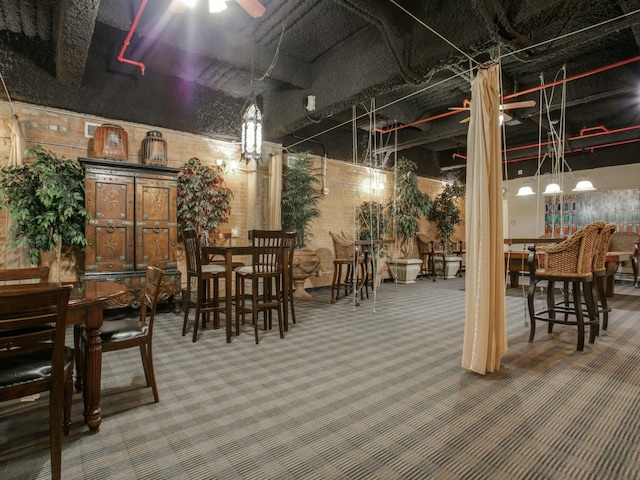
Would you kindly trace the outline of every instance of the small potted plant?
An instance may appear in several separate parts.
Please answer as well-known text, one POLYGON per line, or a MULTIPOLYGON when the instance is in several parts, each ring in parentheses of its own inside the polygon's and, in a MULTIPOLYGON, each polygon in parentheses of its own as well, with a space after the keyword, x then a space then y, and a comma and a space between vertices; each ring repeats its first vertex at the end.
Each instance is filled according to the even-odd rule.
POLYGON ((310 298, 311 296, 304 288, 304 282, 318 266, 320 259, 315 251, 306 249, 307 240, 312 235, 310 229, 311 222, 321 214, 316 204, 322 199, 322 192, 318 187, 322 182, 307 153, 291 153, 290 164, 283 167, 283 188, 281 200, 281 220, 283 229, 297 232, 296 245, 296 251, 294 255, 293 276, 295 287, 294 298, 310 298))
POLYGON ((415 163, 402 157, 397 162, 395 168, 395 197, 389 200, 388 208, 392 222, 392 229, 400 241, 400 247, 401 257, 392 259, 388 262, 390 271, 398 283, 414 283, 420 269, 422 261, 417 258, 410 258, 415 241, 415 237, 420 229, 418 221, 421 217, 426 217, 431 207, 431 201, 428 195, 420 192, 415 163))
POLYGON ((85 182, 83 169, 78 163, 55 154, 38 145, 27 148, 27 164, 2 168, 0 179, 0 208, 6 205, 14 222, 10 233, 15 239, 14 245, 26 245, 28 258, 34 265, 40 262, 42 252, 54 251, 57 263, 57 282, 60 282, 61 258, 66 247, 65 255, 72 252, 74 248, 82 249, 88 244, 84 234, 85 223, 90 217, 84 205, 85 182))
POLYGON ((209 232, 218 232, 221 225, 227 222, 233 193, 226 185, 221 173, 221 168, 217 166, 209 166, 202 163, 199 159, 194 157, 188 160, 178 175, 177 202, 178 211, 177 216, 182 229, 195 230, 199 236, 205 237, 209 232))

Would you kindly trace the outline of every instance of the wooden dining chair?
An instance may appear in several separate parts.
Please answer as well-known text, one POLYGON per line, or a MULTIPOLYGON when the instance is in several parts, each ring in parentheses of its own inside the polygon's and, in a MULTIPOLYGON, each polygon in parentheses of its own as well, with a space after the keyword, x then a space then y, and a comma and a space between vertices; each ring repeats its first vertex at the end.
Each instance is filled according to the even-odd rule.
POLYGON ((258 316, 261 311, 264 315, 264 329, 267 330, 269 323, 269 314, 275 309, 277 313, 280 337, 284 338, 282 293, 283 283, 285 231, 251 230, 252 247, 251 264, 235 268, 236 288, 235 300, 236 310, 236 332, 240 331, 240 322, 244 323, 246 314, 251 314, 254 327, 256 345, 259 343, 258 324, 258 316), (247 282, 250 282, 250 290, 247 289, 247 282), (247 296, 251 301, 247 303, 247 296))
MULTIPOLYGON (((147 386, 151 387, 155 403, 159 402, 159 398, 153 365, 152 346, 154 323, 158 301, 164 276, 164 270, 154 266, 148 266, 146 271, 145 284, 141 293, 140 304, 140 310, 138 318, 129 318, 114 320, 104 320, 100 330, 101 347, 103 353, 130 348, 139 347, 147 386)), ((85 332, 82 336, 82 348, 85 352, 88 338, 85 332)))
POLYGON ((22 283, 47 283, 49 275, 49 266, 44 266, 42 267, 33 267, 9 269, 0 270, 0 285, 8 285, 22 283))
POLYGON ((284 248, 285 261, 284 268, 287 274, 285 283, 285 275, 282 276, 283 280, 282 290, 287 289, 287 302, 283 304, 283 312, 285 320, 285 330, 288 325, 289 313, 293 324, 296 323, 294 299, 293 295, 294 291, 293 284, 293 273, 294 257, 296 245, 297 231, 285 231, 284 248))
POLYGON ((71 290, 71 285, 61 287, 50 285, 27 290, 13 291, 9 289, 0 289, 0 401, 12 400, 37 393, 49 391, 49 418, 51 461, 51 475, 53 479, 61 479, 62 451, 62 434, 69 434, 73 386, 73 351, 65 347, 66 319, 67 307, 71 290))
MULTIPOLYGON (((207 246, 211 245, 220 246, 232 246, 232 232, 208 232, 205 234, 206 244, 207 246)), ((216 259, 213 255, 208 258, 206 263, 213 264, 221 265, 225 266, 225 259, 216 259)), ((244 262, 233 260, 232 263, 232 269, 244 265, 244 262)))
POLYGON ((202 317, 202 326, 206 328, 206 320, 210 314, 214 313, 214 327, 219 327, 219 313, 225 311, 225 307, 220 300, 219 287, 219 280, 224 280, 226 269, 224 264, 210 263, 203 258, 200 241, 196 230, 187 230, 183 231, 186 262, 187 284, 184 301, 184 316, 182 336, 186 335, 190 309, 195 307, 195 317, 193 330, 192 341, 196 342, 197 338, 199 321, 202 317))
MULTIPOLYGON (((340 290, 344 289, 344 297, 354 292, 354 288, 359 289, 359 282, 364 280, 364 275, 361 275, 359 265, 363 272, 364 266, 361 261, 354 243, 356 239, 347 239, 341 234, 328 231, 329 234, 332 239, 334 251, 333 270, 333 275, 331 289, 331 303, 335 303, 338 299, 340 295, 340 290)), ((360 289, 361 300, 364 299, 364 292, 360 289)))
POLYGON ((629 232, 616 232, 612 234, 609 251, 616 252, 626 252, 631 253, 630 259, 621 263, 622 266, 630 265, 632 270, 633 278, 633 283, 636 288, 640 287, 638 283, 638 262, 640 238, 640 234, 629 232))
POLYGON ((438 252, 435 247, 435 243, 433 239, 425 234, 421 233, 416 236, 416 241, 418 248, 420 257, 422 261, 421 274, 421 278, 431 276, 434 282, 436 281, 435 262, 435 256, 439 254, 445 255, 443 251, 438 252))

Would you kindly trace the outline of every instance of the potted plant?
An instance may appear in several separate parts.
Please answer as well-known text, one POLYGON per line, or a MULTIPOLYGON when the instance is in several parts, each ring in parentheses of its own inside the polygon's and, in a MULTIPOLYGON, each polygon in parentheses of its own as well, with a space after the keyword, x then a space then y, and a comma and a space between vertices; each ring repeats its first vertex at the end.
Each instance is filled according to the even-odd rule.
POLYGON ((283 167, 283 188, 281 200, 281 220, 283 229, 297 232, 296 245, 293 268, 293 277, 296 287, 293 298, 308 298, 312 297, 304 290, 304 283, 321 261, 316 252, 306 249, 307 240, 311 237, 310 225, 314 218, 317 218, 320 214, 317 204, 322 197, 322 192, 317 186, 322 184, 320 177, 313 165, 307 153, 295 153, 289 158, 290 164, 283 167))
MULTIPOLYGON (((369 258, 374 260, 374 264, 379 267, 381 259, 389 257, 386 251, 386 243, 381 243, 390 231, 388 213, 382 203, 374 201, 364 201, 357 209, 357 215, 359 227, 359 233, 358 237, 360 241, 371 241, 372 245, 364 245, 363 250, 369 258), (375 242, 381 242, 376 245, 375 242)), ((378 271, 375 272, 375 285, 379 284, 380 275, 378 271)))
POLYGON ((415 279, 420 271, 421 259, 408 257, 412 252, 415 238, 420 228, 417 220, 428 215, 431 205, 431 201, 428 195, 420 192, 415 163, 402 157, 397 161, 395 168, 395 197, 389 200, 388 207, 392 221, 392 228, 396 236, 400 241, 400 251, 402 256, 388 262, 390 271, 398 283, 414 283, 415 279))
MULTIPOLYGON (((457 182, 445 184, 443 190, 434 199, 430 210, 426 218, 431 222, 434 223, 440 240, 442 242, 445 253, 444 261, 446 269, 453 268, 457 269, 461 264, 462 259, 458 257, 447 263, 447 257, 452 257, 451 244, 451 235, 454 233, 456 226, 462 223, 460 207, 458 207, 457 200, 465 195, 465 186, 457 182)), ((445 278, 455 276, 456 272, 444 272, 445 278)))
POLYGON ((226 187, 221 168, 217 166, 209 166, 202 163, 197 157, 189 159, 178 174, 177 203, 177 216, 182 229, 195 230, 199 236, 205 237, 210 232, 218 232, 221 224, 226 223, 230 212, 230 205, 233 194, 231 190, 226 187))
POLYGON ((40 262, 42 252, 54 251, 57 264, 57 281, 60 282, 61 260, 64 248, 68 249, 67 253, 75 247, 82 249, 88 244, 84 234, 85 223, 90 217, 84 205, 85 182, 83 169, 78 163, 55 154, 38 145, 27 148, 27 163, 23 165, 3 167, 0 182, 0 207, 6 205, 14 222, 10 233, 15 239, 13 246, 26 245, 28 258, 34 265, 40 262))

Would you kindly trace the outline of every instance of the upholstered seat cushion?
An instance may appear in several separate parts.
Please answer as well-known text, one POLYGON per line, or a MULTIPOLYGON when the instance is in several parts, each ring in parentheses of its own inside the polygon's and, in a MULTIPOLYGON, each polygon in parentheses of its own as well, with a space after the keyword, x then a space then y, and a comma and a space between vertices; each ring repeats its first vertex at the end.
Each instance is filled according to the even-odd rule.
POLYGON ((225 272, 225 268, 224 265, 218 264, 204 264, 206 265, 202 265, 202 273, 204 274, 209 273, 216 274, 225 272))
POLYGON ((122 319, 120 320, 113 320, 105 321, 101 327, 100 332, 100 337, 103 343, 121 341, 146 335, 148 332, 148 326, 147 324, 134 319, 122 319))
MULTIPOLYGON (((252 264, 247 266, 242 266, 234 269, 235 272, 242 275, 250 275, 254 273, 254 268, 252 264)), ((266 265, 260 265, 258 269, 258 273, 268 273, 274 271, 273 267, 266 265)))
MULTIPOLYGON (((51 351, 43 350, 8 358, 4 358, 0 363, 0 388, 14 385, 20 383, 25 383, 42 380, 51 375, 51 351)), ((65 350, 65 369, 69 368, 73 361, 73 350, 67 347, 65 350)))

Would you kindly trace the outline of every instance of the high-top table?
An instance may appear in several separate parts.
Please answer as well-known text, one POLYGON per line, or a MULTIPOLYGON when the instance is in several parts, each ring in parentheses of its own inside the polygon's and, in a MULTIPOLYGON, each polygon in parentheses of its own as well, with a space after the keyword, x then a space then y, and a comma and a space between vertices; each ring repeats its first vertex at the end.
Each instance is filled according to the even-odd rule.
MULTIPOLYGON (((85 422, 90 429, 95 432, 99 430, 101 422, 100 396, 101 382, 102 352, 100 332, 103 322, 103 306, 128 291, 123 284, 90 280, 78 282, 61 282, 65 285, 69 284, 73 285, 68 304, 66 323, 74 326, 74 344, 76 363, 76 367, 80 364, 79 336, 81 332, 81 327, 85 325, 88 338, 85 362, 86 376, 80 369, 76 368, 76 388, 82 388, 83 393, 85 422)), ((54 283, 47 284, 25 284, 0 286, 0 289, 13 290, 36 290, 59 285, 54 283)))
MULTIPOLYGON (((233 294, 232 290, 233 272, 233 257, 252 255, 252 245, 211 245, 201 247, 203 257, 218 255, 224 257, 225 265, 225 318, 226 342, 230 343, 232 339, 232 300, 233 294)), ((283 260, 283 284, 285 287, 282 292, 283 298, 283 302, 284 330, 288 330, 288 307, 289 283, 289 269, 286 268, 287 262, 283 260)), ((285 258, 287 255, 287 248, 284 252, 285 258)), ((236 331, 236 336, 240 333, 236 331)))

